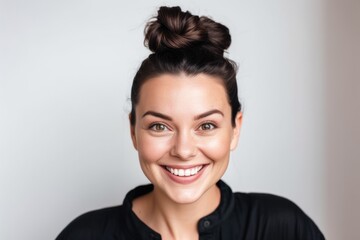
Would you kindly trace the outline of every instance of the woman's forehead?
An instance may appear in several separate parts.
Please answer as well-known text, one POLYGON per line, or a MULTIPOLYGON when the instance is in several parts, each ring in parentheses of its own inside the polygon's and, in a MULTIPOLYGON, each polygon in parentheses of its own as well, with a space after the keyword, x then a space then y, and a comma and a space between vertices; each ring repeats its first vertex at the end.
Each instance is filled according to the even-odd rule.
POLYGON ((196 116, 203 113, 214 110, 218 110, 227 116, 231 116, 231 108, 228 102, 226 93, 221 81, 217 78, 206 75, 186 76, 188 75, 168 75, 163 75, 147 80, 141 88, 139 101, 136 108, 139 117, 143 114, 149 111, 153 111, 159 113, 178 118, 187 116, 192 119, 196 116))
POLYGON ((140 95, 150 96, 156 94, 154 93, 160 94, 164 92, 175 94, 182 94, 187 93, 183 96, 185 97, 192 94, 204 95, 208 93, 215 94, 217 95, 213 97, 222 97, 222 95, 226 95, 225 89, 221 79, 216 77, 204 74, 191 75, 187 75, 182 73, 183 74, 163 74, 149 79, 145 81, 140 91, 140 95))

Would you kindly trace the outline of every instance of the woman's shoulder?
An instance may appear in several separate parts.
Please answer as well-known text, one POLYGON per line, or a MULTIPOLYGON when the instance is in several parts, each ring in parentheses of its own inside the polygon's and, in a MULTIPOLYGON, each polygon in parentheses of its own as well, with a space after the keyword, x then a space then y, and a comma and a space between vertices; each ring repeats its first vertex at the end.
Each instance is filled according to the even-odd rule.
POLYGON ((235 197, 237 203, 246 207, 250 210, 261 210, 262 212, 269 213, 277 214, 294 213, 294 214, 298 213, 302 213, 302 210, 292 201, 284 197, 277 195, 266 193, 247 193, 237 192, 234 193, 235 197))
POLYGON ((124 206, 114 206, 116 207, 111 207, 90 211, 81 215, 76 218, 66 226, 64 230, 59 234, 56 240, 64 240, 87 239, 99 239, 108 233, 106 232, 113 233, 117 231, 118 228, 124 224, 124 220, 122 216, 124 216, 124 206))
POLYGON ((279 234, 285 234, 289 237, 297 236, 297 239, 324 239, 324 237, 319 229, 310 217, 296 204, 292 201, 284 197, 276 195, 264 193, 240 193, 235 193, 236 210, 246 215, 250 228, 256 228, 256 231, 266 231, 266 235, 269 236, 280 237, 279 234))
POLYGON ((137 239, 132 235, 137 234, 136 228, 139 221, 132 211, 132 203, 134 199, 147 193, 153 190, 153 186, 150 184, 139 186, 128 192, 124 200, 122 205, 91 211, 81 215, 68 224, 55 240, 73 240, 84 239, 88 240, 109 239, 113 239, 115 235, 117 239, 137 239))

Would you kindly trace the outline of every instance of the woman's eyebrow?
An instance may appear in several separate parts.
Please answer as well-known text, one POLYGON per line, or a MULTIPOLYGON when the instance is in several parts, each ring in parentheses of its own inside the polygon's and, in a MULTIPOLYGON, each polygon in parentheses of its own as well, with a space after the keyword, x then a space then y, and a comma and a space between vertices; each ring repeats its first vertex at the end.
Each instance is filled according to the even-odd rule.
MULTIPOLYGON (((194 120, 198 120, 202 118, 204 118, 210 115, 215 114, 220 114, 221 116, 225 116, 224 115, 221 111, 217 109, 213 109, 213 110, 208 111, 198 115, 194 117, 194 120)), ((172 119, 171 117, 161 113, 153 111, 147 111, 142 115, 142 119, 143 118, 148 115, 150 115, 161 118, 167 120, 172 121, 172 119)))
POLYGON ((203 113, 196 116, 195 117, 195 118, 193 119, 198 120, 202 118, 206 117, 213 114, 219 114, 223 116, 224 116, 224 115, 221 111, 217 109, 214 109, 203 113))
POLYGON ((172 121, 172 118, 168 116, 158 112, 152 111, 148 111, 146 112, 142 115, 142 119, 143 118, 148 115, 150 115, 161 118, 167 120, 172 121))

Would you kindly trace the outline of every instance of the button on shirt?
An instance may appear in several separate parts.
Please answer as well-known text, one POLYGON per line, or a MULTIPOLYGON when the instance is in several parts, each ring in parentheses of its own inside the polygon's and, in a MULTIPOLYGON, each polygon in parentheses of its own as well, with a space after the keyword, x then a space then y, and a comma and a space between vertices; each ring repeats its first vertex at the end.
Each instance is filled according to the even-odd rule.
MULTIPOLYGON (((270 194, 250 193, 233 193, 229 186, 220 180, 217 184, 221 192, 221 200, 219 205, 215 211, 199 220, 197 226, 200 240, 302 240, 324 240, 325 238, 313 221, 297 206, 292 202, 284 198, 270 194)), ((150 228, 136 216, 132 209, 132 202, 135 198, 153 191, 153 185, 144 185, 131 190, 126 196, 124 200, 123 205, 114 207, 97 210, 84 214, 72 221, 59 235, 55 240, 161 240, 161 235, 150 228)))

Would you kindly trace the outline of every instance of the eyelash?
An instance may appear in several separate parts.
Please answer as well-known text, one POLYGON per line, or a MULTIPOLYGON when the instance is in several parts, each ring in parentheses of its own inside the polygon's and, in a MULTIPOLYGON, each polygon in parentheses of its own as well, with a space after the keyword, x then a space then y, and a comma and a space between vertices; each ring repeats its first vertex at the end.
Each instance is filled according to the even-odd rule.
MULTIPOLYGON (((150 131, 151 130, 157 132, 162 132, 170 130, 170 128, 166 125, 162 123, 154 123, 149 126, 150 131), (164 129, 156 129, 160 127, 164 129)), ((201 131, 209 131, 213 130, 217 128, 217 125, 211 122, 205 122, 201 124, 200 125, 197 129, 201 131), (208 129, 203 129, 204 125, 205 126, 208 125, 211 127, 208 129)))
POLYGON ((154 131, 157 132, 162 132, 168 130, 169 130, 169 126, 168 128, 165 124, 159 123, 154 123, 150 125, 149 128, 149 129, 154 131), (164 127, 164 129, 162 130, 156 129, 156 127, 164 127))
POLYGON ((204 123, 203 123, 199 126, 198 130, 199 129, 202 131, 209 131, 213 130, 217 128, 217 125, 211 122, 206 122, 204 123), (200 129, 206 125, 210 125, 210 129, 200 129))

